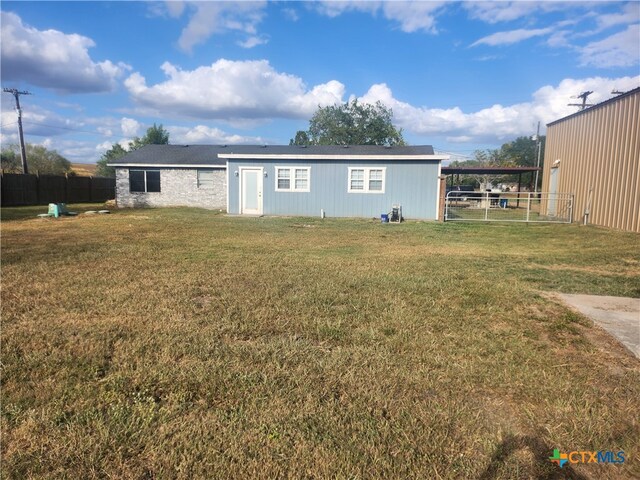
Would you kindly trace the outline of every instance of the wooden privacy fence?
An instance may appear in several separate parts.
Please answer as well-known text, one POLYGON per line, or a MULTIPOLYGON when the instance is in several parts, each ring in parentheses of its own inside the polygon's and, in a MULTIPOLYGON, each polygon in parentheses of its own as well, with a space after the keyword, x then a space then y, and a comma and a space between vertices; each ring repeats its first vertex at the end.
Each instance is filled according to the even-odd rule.
POLYGON ((1 201, 3 206, 32 205, 55 203, 76 203, 103 202, 115 198, 115 178, 48 175, 16 174, 2 173, 1 178, 1 201))

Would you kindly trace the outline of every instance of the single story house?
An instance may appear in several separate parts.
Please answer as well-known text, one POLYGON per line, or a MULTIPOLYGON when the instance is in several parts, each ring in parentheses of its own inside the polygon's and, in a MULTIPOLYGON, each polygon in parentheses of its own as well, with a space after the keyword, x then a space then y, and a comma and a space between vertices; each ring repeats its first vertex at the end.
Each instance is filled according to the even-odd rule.
POLYGON ((229 214, 252 215, 278 215, 352 217, 377 217, 390 211, 394 205, 401 205, 404 218, 436 220, 439 212, 441 162, 449 157, 435 154, 431 146, 402 146, 396 147, 374 146, 271 146, 147 145, 111 163, 116 171, 116 200, 119 207, 160 206, 192 206, 226 210, 229 214))

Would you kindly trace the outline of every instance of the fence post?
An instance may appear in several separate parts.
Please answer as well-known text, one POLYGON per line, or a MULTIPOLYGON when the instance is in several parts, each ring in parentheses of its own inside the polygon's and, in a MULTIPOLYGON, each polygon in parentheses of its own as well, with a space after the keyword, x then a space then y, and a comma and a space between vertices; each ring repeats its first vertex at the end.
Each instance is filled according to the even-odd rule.
POLYGON ((440 197, 438 200, 439 206, 437 214, 438 216, 438 220, 442 222, 446 221, 446 176, 439 176, 439 183, 440 197))
POLYGON ((573 220, 573 212, 574 200, 574 196, 575 195, 571 194, 569 196, 569 222, 567 223, 571 224, 573 220))
POLYGON ((483 194, 485 195, 485 200, 484 198, 485 204, 485 216, 484 220, 487 221, 488 221, 488 214, 490 199, 488 191, 483 194))
POLYGON ((531 204, 531 192, 528 193, 527 208, 526 220, 528 223, 530 218, 531 204))

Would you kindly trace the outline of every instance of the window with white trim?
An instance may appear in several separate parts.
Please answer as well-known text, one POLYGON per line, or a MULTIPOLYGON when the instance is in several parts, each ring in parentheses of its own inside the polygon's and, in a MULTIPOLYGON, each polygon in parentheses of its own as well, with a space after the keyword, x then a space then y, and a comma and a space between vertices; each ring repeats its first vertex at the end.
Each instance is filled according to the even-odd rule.
POLYGON ((275 177, 275 190, 279 192, 310 192, 310 167, 295 167, 275 167, 276 176, 275 177))
POLYGON ((214 170, 197 169, 197 184, 198 188, 205 189, 214 189, 214 170))
POLYGON ((129 169, 129 176, 130 192, 134 193, 161 192, 160 183, 160 170, 136 169, 129 169))
POLYGON ((386 167, 349 167, 348 172, 348 193, 384 193, 385 187, 386 167))

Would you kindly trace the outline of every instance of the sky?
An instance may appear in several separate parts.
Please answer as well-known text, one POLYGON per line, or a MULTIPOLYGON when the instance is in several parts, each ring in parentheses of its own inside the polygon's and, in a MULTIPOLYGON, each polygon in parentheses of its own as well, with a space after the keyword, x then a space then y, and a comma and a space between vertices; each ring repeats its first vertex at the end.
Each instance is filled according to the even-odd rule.
MULTIPOLYGON (((465 159, 477 149, 495 148, 519 136, 535 134, 538 121, 543 125, 577 111, 575 95, 590 90, 589 103, 597 103, 612 97, 612 90, 627 91, 640 86, 640 2, 628 2, 434 2, 334 2, 125 2, 1 2, 1 87, 28 91, 33 94, 21 96, 25 141, 54 149, 73 162, 93 163, 115 143, 126 144, 156 122, 168 130, 173 144, 288 144, 298 130, 306 130, 316 108, 357 99, 362 102, 381 102, 394 111, 394 122, 410 145, 431 145, 455 159, 465 159)), ((18 142, 17 121, 13 96, 2 92, 0 140, 3 148, 18 142)))

